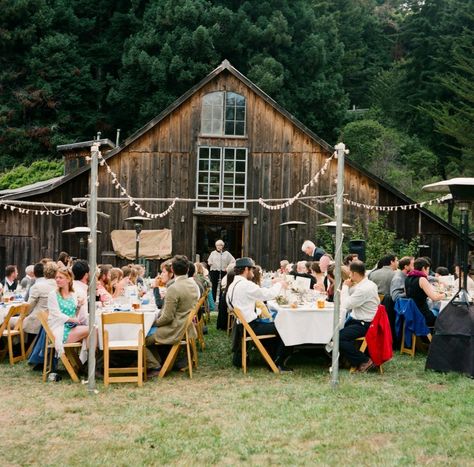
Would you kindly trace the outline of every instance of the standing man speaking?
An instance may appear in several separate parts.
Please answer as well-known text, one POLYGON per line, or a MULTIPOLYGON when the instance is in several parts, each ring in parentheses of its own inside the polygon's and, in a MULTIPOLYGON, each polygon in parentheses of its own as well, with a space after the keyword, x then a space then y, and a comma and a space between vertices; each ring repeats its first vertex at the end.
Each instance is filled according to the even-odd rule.
POLYGON ((224 247, 224 241, 219 239, 215 243, 216 250, 212 251, 207 261, 210 269, 210 277, 212 284, 212 291, 215 302, 217 298, 217 292, 218 284, 226 274, 227 268, 236 259, 227 251, 223 251, 224 247))

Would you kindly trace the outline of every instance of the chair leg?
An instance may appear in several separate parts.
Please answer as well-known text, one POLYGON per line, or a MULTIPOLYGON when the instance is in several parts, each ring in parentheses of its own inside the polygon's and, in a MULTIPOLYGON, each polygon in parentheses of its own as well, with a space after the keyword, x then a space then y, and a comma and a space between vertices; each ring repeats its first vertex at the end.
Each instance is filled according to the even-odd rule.
POLYGON ((411 357, 414 358, 415 353, 416 339, 416 335, 414 334, 412 334, 412 342, 411 353, 411 357))
POLYGON ((193 361, 195 369, 196 368, 198 367, 198 354, 197 350, 196 341, 195 339, 191 339, 191 344, 193 356, 193 361))
POLYGON ((37 340, 38 336, 38 334, 36 334, 34 338, 28 348, 26 352, 26 357, 24 358, 29 358, 32 352, 37 340))
POLYGON ((14 363, 13 346, 13 342, 11 334, 8 334, 8 345, 9 359, 10 365, 13 365, 14 363))
POLYGON ((180 345, 179 343, 174 345, 173 345, 164 363, 163 364, 161 369, 159 373, 159 378, 163 378, 171 367, 176 359, 178 353, 179 351, 180 345))
POLYGON ((141 344, 138 349, 137 362, 138 382, 138 386, 141 387, 143 386, 143 347, 141 344))
POLYGON ((76 372, 76 371, 71 363, 65 353, 63 353, 60 358, 64 366, 68 372, 71 378, 74 382, 79 382, 79 378, 76 372))
POLYGON ((193 363, 191 353, 191 348, 188 337, 186 340, 186 347, 188 364, 189 374, 189 375, 192 380, 192 373, 193 363))
POLYGON ((21 327, 20 328, 20 338, 21 356, 21 360, 25 360, 26 359, 25 342, 25 336, 23 331, 21 327))
POLYGON ((109 362, 110 362, 109 358, 110 358, 108 346, 104 345, 103 354, 103 358, 104 366, 103 370, 104 384, 105 387, 108 387, 109 383, 109 362))
POLYGON ((246 336, 245 329, 243 335, 242 339, 242 343, 241 347, 242 349, 241 354, 242 362, 241 362, 244 374, 248 373, 247 372, 247 351, 246 340, 246 336))

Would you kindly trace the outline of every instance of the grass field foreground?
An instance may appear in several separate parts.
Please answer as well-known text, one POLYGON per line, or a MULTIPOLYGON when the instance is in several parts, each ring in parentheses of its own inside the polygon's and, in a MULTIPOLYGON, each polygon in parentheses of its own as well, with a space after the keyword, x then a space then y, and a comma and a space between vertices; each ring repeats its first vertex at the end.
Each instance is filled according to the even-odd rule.
POLYGON ((205 465, 215 464, 294 465, 474 465, 474 381, 463 375, 424 372, 425 355, 419 354, 414 358, 396 355, 385 367, 385 374, 351 374, 341 369, 339 388, 335 390, 330 386, 327 360, 324 354, 297 354, 292 358, 293 374, 274 375, 265 368, 255 351, 247 376, 230 365, 229 341, 225 333, 215 330, 212 323, 205 352, 200 353, 200 364, 191 381, 186 374, 174 372, 162 380, 150 380, 142 389, 130 384, 113 385, 106 390, 98 380, 99 395, 89 395, 85 385, 74 384, 65 376, 62 382, 42 384, 40 373, 32 372, 24 362, 11 367, 6 362, 0 363, 2 406, 0 430, 2 465, 147 465, 156 464, 205 465))

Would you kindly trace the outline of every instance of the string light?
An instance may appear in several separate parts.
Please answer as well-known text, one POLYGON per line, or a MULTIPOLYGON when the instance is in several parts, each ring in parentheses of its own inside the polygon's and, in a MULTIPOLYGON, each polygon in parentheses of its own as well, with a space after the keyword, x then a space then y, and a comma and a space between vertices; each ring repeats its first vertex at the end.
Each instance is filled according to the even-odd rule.
MULTIPOLYGON (((160 213, 154 214, 149 212, 142 208, 142 206, 134 200, 132 196, 128 193, 125 187, 122 186, 118 180, 117 176, 112 170, 100 152, 98 152, 98 158, 100 166, 105 166, 107 173, 111 176, 112 182, 116 190, 120 190, 121 195, 126 197, 128 200, 128 204, 132 207, 143 216, 144 216, 150 219, 162 218, 166 216, 171 213, 175 206, 179 198, 174 198, 172 202, 168 208, 164 211, 160 213)), ((98 187, 98 182, 96 184, 98 187)))
POLYGON ((47 216, 51 215, 60 217, 63 216, 70 215, 78 209, 83 208, 88 204, 88 200, 83 201, 75 205, 66 208, 56 209, 50 209, 44 204, 43 209, 23 208, 15 205, 15 200, 0 200, 0 204, 5 210, 10 209, 11 212, 17 211, 21 214, 28 214, 32 213, 36 215, 47 216))
POLYGON ((334 152, 328 159, 326 159, 325 163, 318 173, 307 183, 303 187, 296 195, 291 198, 289 198, 286 202, 275 205, 269 205, 260 197, 258 201, 260 205, 266 209, 271 210, 279 210, 284 209, 292 205, 296 201, 303 195, 305 194, 308 188, 313 186, 314 184, 318 182, 320 176, 324 175, 329 166, 330 162, 336 155, 334 152))
POLYGON ((356 202, 347 198, 343 198, 345 203, 359 208, 363 208, 367 210, 373 210, 377 211, 386 212, 402 210, 408 210, 420 208, 426 205, 432 205, 435 201, 439 204, 445 201, 452 199, 452 194, 448 194, 441 197, 434 199, 412 204, 406 205, 382 206, 374 205, 370 205, 356 202))

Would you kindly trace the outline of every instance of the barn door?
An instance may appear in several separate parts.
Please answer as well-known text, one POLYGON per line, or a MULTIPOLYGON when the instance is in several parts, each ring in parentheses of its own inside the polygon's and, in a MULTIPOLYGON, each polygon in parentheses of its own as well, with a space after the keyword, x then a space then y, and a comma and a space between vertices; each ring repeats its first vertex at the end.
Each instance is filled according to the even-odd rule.
POLYGON ((243 239, 243 229, 244 219, 239 217, 237 218, 225 216, 198 216, 196 238, 196 253, 200 255, 201 261, 206 261, 209 255, 215 248, 215 243, 218 239, 222 239, 225 243, 225 249, 229 251, 235 258, 242 257, 243 239))

